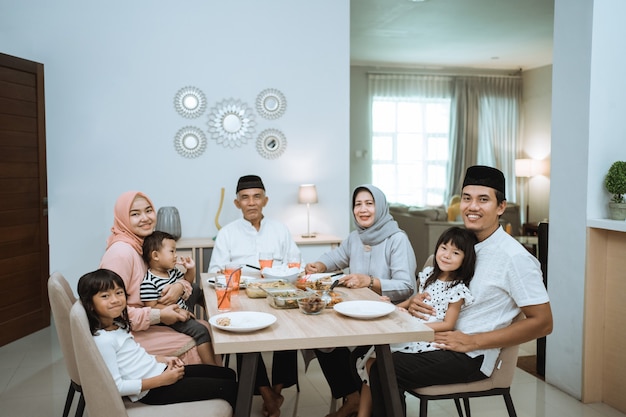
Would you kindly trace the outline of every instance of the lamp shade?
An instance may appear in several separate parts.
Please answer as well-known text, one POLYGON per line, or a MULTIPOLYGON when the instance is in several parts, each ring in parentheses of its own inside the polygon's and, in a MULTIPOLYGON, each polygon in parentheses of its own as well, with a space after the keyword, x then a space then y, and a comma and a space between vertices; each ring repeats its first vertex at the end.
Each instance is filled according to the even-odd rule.
POLYGON ((298 203, 305 204, 313 204, 318 203, 318 199, 316 187, 314 184, 304 184, 299 186, 298 199, 298 203))
POLYGON ((516 177, 531 177, 542 174, 543 170, 542 161, 531 159, 515 159, 515 173, 516 177))

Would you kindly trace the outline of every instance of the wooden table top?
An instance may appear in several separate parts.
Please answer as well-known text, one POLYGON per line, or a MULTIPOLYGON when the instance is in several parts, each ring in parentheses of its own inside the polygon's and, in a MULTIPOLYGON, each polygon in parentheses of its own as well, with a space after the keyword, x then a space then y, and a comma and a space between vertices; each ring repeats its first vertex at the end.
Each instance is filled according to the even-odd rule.
MULTIPOLYGON (((434 331, 405 312, 395 311, 383 317, 372 319, 358 319, 345 316, 328 307, 320 315, 305 315, 298 309, 278 309, 271 307, 266 298, 248 298, 243 290, 237 295, 233 295, 231 301, 232 311, 256 311, 270 313, 277 317, 276 322, 267 328, 247 333, 238 333, 221 330, 211 326, 212 343, 217 354, 334 347, 343 346, 376 345, 413 341, 431 341, 434 337, 434 331)), ((219 315, 214 288, 208 284, 208 278, 217 274, 202 273, 201 277, 209 316, 219 315)), ((367 288, 356 289, 338 288, 344 295, 344 301, 353 300, 380 300, 380 296, 367 288)))

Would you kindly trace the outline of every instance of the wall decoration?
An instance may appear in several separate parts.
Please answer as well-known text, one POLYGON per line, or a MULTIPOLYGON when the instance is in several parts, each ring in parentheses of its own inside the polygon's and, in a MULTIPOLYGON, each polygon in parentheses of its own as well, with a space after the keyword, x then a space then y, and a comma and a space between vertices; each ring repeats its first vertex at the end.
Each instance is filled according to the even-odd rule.
POLYGON ((286 148, 287 144, 286 138, 282 132, 276 129, 267 129, 260 133, 256 141, 257 150, 265 159, 275 159, 282 155, 286 148))
POLYGON ((275 119, 281 117, 286 110, 286 105, 287 105, 285 97, 282 92, 276 89, 265 89, 257 96, 256 107, 259 114, 266 119, 275 119))
POLYGON ((207 140, 205 134, 201 129, 191 126, 186 126, 179 130, 176 135, 174 141, 174 145, 177 152, 182 156, 188 158, 195 158, 201 155, 206 150, 207 140))
POLYGON ((199 88, 188 86, 180 89, 177 93, 174 99, 174 105, 178 113, 182 116, 190 119, 197 118, 203 114, 206 108, 207 102, 205 95, 199 88))
POLYGON ((254 113, 247 104, 238 100, 228 99, 216 104, 210 111, 208 125, 211 136, 217 143, 230 148, 244 144, 251 139, 255 131, 255 126, 254 113))

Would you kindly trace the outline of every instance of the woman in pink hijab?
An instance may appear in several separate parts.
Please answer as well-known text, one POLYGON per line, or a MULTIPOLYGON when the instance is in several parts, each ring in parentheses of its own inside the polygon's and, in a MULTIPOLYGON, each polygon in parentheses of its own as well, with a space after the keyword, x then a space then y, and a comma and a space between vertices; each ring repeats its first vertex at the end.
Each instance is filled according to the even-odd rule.
MULTIPOLYGON (((107 249, 101 260, 100 268, 112 270, 122 277, 128 292, 128 313, 132 323, 135 340, 149 353, 155 355, 178 356, 187 364, 201 363, 193 338, 165 326, 158 326, 159 323, 170 324, 187 319, 184 314, 177 312, 176 300, 181 296, 186 300, 193 290, 187 281, 181 281, 182 285, 172 285, 164 289, 162 299, 163 303, 168 305, 168 300, 173 301, 164 309, 155 309, 144 306, 140 299, 140 285, 148 269, 142 258, 142 247, 143 239, 152 233, 156 225, 157 215, 151 200, 143 193, 135 191, 124 192, 117 200, 114 209, 114 221, 111 234, 107 241, 107 249)), ((204 324, 208 327, 208 323, 200 321, 204 324)))

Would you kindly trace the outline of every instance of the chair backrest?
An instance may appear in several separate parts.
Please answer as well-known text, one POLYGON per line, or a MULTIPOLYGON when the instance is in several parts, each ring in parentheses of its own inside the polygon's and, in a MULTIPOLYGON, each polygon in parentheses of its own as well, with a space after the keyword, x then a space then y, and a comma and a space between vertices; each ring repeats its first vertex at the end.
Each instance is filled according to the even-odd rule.
POLYGON ((69 284, 60 272, 55 272, 49 277, 48 284, 48 295, 52 312, 57 333, 69 376, 72 381, 80 385, 80 379, 76 362, 70 327, 70 311, 76 300, 69 284))
POLYGON ((81 384, 89 417, 128 416, 127 412, 117 387, 93 339, 85 310, 80 302, 76 302, 73 306, 70 313, 70 320, 74 351, 76 352, 76 360, 81 378, 81 384))

